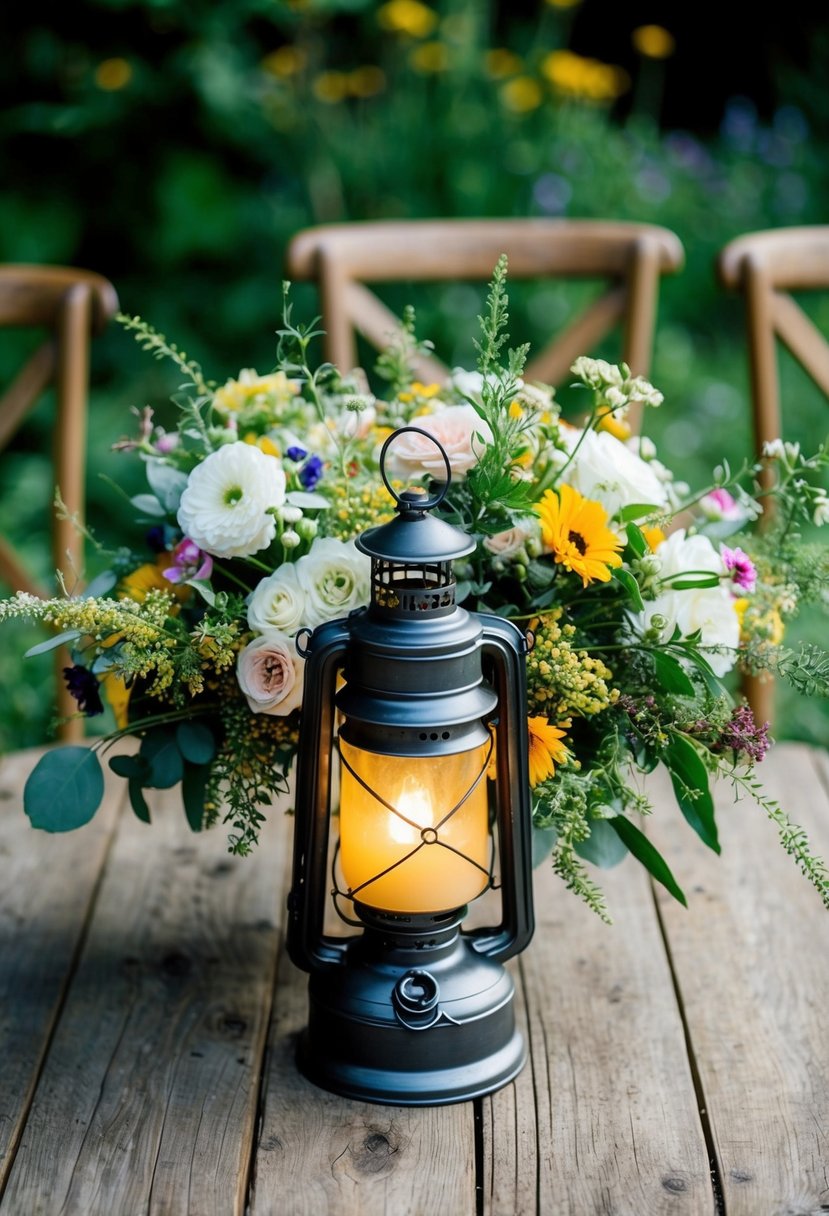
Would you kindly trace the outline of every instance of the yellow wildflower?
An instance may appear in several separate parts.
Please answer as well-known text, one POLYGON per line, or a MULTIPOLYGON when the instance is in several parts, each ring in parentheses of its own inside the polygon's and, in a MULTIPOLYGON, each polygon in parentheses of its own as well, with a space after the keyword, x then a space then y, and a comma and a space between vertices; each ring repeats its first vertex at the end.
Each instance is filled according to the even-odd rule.
POLYGON ((329 104, 336 104, 348 96, 349 90, 348 74, 340 71, 326 71, 316 76, 312 84, 312 89, 315 96, 319 101, 329 104))
POLYGON ((424 73, 437 73, 447 70, 450 64, 449 49, 445 43, 437 41, 429 41, 421 44, 413 48, 409 54, 409 63, 417 71, 424 73))
POLYGON ((485 58, 486 70, 491 77, 498 79, 517 74, 521 71, 522 61, 520 57, 512 51, 502 48, 496 48, 487 52, 485 58))
POLYGON ((529 76, 518 76, 502 85, 499 92, 500 99, 505 108, 515 113, 525 113, 540 107, 544 96, 541 86, 537 80, 529 76))
POLYGON ((127 86, 132 78, 133 70, 129 62, 122 58, 117 57, 105 59, 95 69, 94 77, 97 87, 105 91, 117 91, 127 86))
POLYGON ((348 75, 348 88, 351 95, 360 98, 367 98, 381 93, 386 88, 386 75, 380 67, 373 65, 365 65, 352 70, 348 75))
POLYGON ((651 551, 655 552, 659 545, 665 541, 666 535, 664 531, 657 526, 650 526, 641 528, 642 533, 651 551))
POLYGON ((293 45, 284 45, 265 56, 261 62, 261 67, 267 72, 280 78, 286 78, 297 74, 303 70, 307 63, 307 53, 303 48, 293 45))
POLYGON ((620 551, 622 544, 607 524, 608 514, 599 502, 585 498, 568 484, 560 485, 558 492, 546 491, 536 509, 541 519, 543 542, 558 563, 581 577, 584 586, 595 580, 605 582, 611 579, 610 568, 622 566, 620 551))
POLYGON ((434 30, 438 22, 438 15, 430 8, 419 0, 389 0, 379 8, 377 15, 378 21, 382 28, 417 38, 425 38, 434 30))
POLYGON ((631 36, 634 47, 639 53, 646 57, 656 59, 662 59, 670 57, 674 52, 676 44, 674 36, 664 27, 654 24, 647 24, 635 28, 631 36))
POLYGON ((565 732, 552 724, 543 716, 528 717, 529 745, 529 775, 530 785, 534 787, 554 775, 556 765, 566 764, 570 754, 564 743, 565 732))

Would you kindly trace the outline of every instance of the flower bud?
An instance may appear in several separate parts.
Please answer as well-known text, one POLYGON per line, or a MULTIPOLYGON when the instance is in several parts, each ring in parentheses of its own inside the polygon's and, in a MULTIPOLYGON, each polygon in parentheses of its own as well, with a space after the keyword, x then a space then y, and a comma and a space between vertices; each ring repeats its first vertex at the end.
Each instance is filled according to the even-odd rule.
POLYGON ((301 537, 295 530, 287 529, 280 538, 282 547, 287 550, 293 549, 301 544, 301 537))

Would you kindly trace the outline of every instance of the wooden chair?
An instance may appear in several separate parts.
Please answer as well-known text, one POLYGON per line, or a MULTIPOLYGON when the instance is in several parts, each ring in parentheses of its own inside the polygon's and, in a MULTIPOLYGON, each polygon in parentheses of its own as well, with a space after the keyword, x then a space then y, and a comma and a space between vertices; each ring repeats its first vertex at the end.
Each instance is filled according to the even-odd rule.
MULTIPOLYGON (((829 225, 761 231, 736 238, 719 253, 718 272, 724 286, 742 293, 745 301, 753 424, 753 438, 757 455, 761 455, 764 443, 783 436, 776 340, 780 339, 823 392, 829 397, 829 342, 788 293, 799 290, 829 289, 829 225)), ((771 720, 773 707, 773 682, 750 678, 745 682, 745 690, 757 720, 771 720)))
MULTIPOLYGON (((30 357, 0 399, 0 451, 6 447, 48 383, 54 383, 57 403, 53 450, 54 479, 70 514, 83 518, 90 334, 99 332, 118 309, 117 295, 110 282, 98 274, 78 269, 52 266, 0 265, 0 326, 48 330, 45 340, 30 357)), ((63 571, 70 589, 77 582, 83 567, 83 540, 69 521, 54 519, 52 531, 52 554, 56 569, 63 571)), ((41 595, 52 593, 36 581, 8 540, 0 535, 0 579, 13 588, 41 595)), ((76 712, 77 706, 66 690, 60 672, 67 659, 58 652, 56 666, 58 712, 62 717, 76 712)), ((73 719, 60 730, 63 738, 78 738, 82 733, 82 722, 73 719)))
MULTIPOLYGON (((623 326, 623 358, 637 375, 649 373, 660 276, 680 269, 685 258, 681 242, 671 231, 651 225, 587 220, 518 219, 476 220, 457 219, 367 222, 316 227, 297 233, 286 250, 287 277, 319 284, 326 357, 341 368, 353 367, 357 361, 355 330, 380 350, 400 322, 364 283, 464 280, 488 281, 500 253, 507 253, 511 280, 575 277, 609 279, 609 289, 528 364, 526 379, 560 383, 577 355, 589 353, 617 323, 623 326)), ((448 369, 434 358, 422 357, 416 367, 423 380, 445 379, 448 369)))

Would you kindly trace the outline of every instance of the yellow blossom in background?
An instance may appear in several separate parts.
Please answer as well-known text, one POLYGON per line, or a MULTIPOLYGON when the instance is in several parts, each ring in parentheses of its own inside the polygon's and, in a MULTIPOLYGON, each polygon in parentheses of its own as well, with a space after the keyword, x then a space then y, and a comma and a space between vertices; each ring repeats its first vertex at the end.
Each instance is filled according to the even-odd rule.
POLYGON ((564 95, 598 101, 612 101, 626 91, 630 83, 628 75, 622 68, 578 55, 568 50, 558 50, 547 55, 542 62, 540 69, 556 90, 564 95))
POLYGON ((556 765, 566 764, 570 754, 563 741, 566 732, 551 724, 542 716, 528 717, 529 745, 529 776, 530 784, 533 788, 545 780, 554 776, 556 765))
POLYGON ((522 60, 516 53, 504 48, 497 48, 487 51, 485 58, 485 64, 486 70, 491 77, 498 79, 519 74, 522 68, 522 60))
POLYGON ((383 92, 386 87, 386 76, 382 69, 374 65, 363 65, 351 71, 348 75, 348 88, 351 95, 358 98, 367 98, 383 92))
POLYGON ((580 0, 546 0, 546 3, 555 8, 563 9, 567 9, 575 7, 582 1, 580 0))
POLYGON ((270 53, 261 62, 262 68, 271 74, 281 78, 286 78, 300 73, 305 67, 307 63, 307 53, 304 49, 294 45, 285 45, 270 53))
POLYGON ((312 91, 317 99, 328 104, 336 104, 345 99, 349 93, 348 74, 340 71, 326 71, 316 76, 312 83, 312 91))
POLYGON ((514 420, 518 420, 524 417, 525 412, 517 400, 513 400, 510 404, 508 410, 509 417, 514 420))
POLYGON ((613 411, 608 408, 599 414, 595 429, 607 431, 622 442, 630 438, 631 428, 625 418, 621 416, 619 411, 613 411))
POLYGON ((666 540, 666 534, 660 527, 654 526, 641 528, 642 533, 651 551, 653 552, 666 540))
POLYGON ((122 731, 129 723, 128 710, 131 688, 127 686, 123 677, 113 672, 108 672, 100 683, 105 698, 112 710, 117 728, 122 731))
POLYGON ((404 390, 398 394, 398 400, 403 403, 410 403, 414 401, 428 400, 437 396, 440 391, 440 385, 436 383, 426 385, 418 381, 413 381, 409 390, 404 390))
POLYGON ((244 442, 259 448, 264 454, 275 457, 280 457, 281 453, 279 449, 267 435, 258 436, 255 432, 247 432, 243 437, 244 442))
POLYGON ((281 403, 287 403, 299 392, 298 383, 289 379, 283 371, 261 377, 252 369, 242 369, 238 379, 230 379, 214 393, 214 405, 232 414, 252 404, 263 404, 272 398, 281 403))
POLYGON ((94 77, 97 87, 105 91, 117 91, 127 86, 133 75, 133 69, 129 62, 123 58, 115 57, 103 60, 95 69, 94 77))
POLYGON ((434 30, 438 22, 438 16, 431 8, 417 0, 389 0, 378 9, 377 18, 382 28, 417 38, 425 38, 434 30))
POLYGON ((540 106, 544 97, 542 87, 536 79, 530 76, 522 75, 506 82, 500 87, 499 95, 503 105, 509 110, 515 113, 524 113, 532 111, 540 106))
POLYGON ((676 44, 674 36, 664 27, 654 24, 646 24, 635 29, 631 35, 633 46, 638 52, 646 57, 656 59, 664 59, 669 57, 674 53, 676 44))
POLYGON ((547 490, 535 509, 540 518, 544 545, 557 562, 580 577, 585 587, 592 581, 608 582, 611 577, 611 567, 620 567, 622 542, 608 526, 608 515, 601 503, 584 497, 569 485, 563 483, 557 491, 547 490))
POLYGON ((413 48, 408 57, 410 65, 417 71, 425 73, 435 73, 444 71, 449 67, 450 61, 449 49, 445 43, 437 41, 430 41, 413 48))

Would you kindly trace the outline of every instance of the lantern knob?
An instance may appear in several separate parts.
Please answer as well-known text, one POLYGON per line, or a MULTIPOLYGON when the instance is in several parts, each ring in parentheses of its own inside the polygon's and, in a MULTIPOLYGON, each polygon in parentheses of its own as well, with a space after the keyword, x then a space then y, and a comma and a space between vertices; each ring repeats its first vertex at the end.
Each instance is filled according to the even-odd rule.
POLYGON ((440 989, 437 981, 429 971, 418 969, 411 969, 399 978, 392 992, 392 1002, 398 1020, 411 1029, 426 1029, 433 1025, 439 1016, 438 1007, 440 989))

